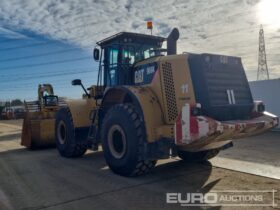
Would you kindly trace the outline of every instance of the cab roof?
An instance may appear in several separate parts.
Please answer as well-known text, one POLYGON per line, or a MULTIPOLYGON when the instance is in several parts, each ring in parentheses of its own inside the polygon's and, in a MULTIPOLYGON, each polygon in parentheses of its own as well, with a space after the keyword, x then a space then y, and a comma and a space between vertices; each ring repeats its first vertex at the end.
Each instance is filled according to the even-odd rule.
POLYGON ((145 44, 150 44, 161 45, 164 40, 165 42, 166 38, 163 37, 150 35, 137 33, 127 32, 121 32, 97 42, 98 45, 102 47, 107 45, 114 44, 136 43, 145 44))

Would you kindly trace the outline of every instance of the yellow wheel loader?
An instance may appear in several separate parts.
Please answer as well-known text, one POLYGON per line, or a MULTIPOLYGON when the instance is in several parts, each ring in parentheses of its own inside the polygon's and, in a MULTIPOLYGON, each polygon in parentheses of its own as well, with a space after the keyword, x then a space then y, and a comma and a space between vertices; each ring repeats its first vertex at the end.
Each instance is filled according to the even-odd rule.
POLYGON ((186 161, 202 161, 212 158, 221 150, 232 146, 232 140, 265 132, 278 124, 278 117, 266 112, 264 104, 259 101, 254 102, 242 64, 241 59, 237 57, 209 54, 197 54, 191 53, 177 54, 176 43, 179 37, 179 31, 175 27, 167 38, 150 35, 126 32, 122 32, 97 42, 98 48, 94 48, 93 55, 94 59, 99 62, 98 84, 85 89, 80 79, 72 81, 72 85, 80 85, 85 93, 82 100, 66 101, 67 106, 59 109, 55 116, 55 129, 54 136, 58 150, 63 157, 81 157, 87 149, 98 150, 98 145, 102 145, 104 156, 108 165, 113 172, 125 176, 136 176, 146 173, 155 166, 157 160, 177 156, 186 161), (162 48, 163 42, 167 42, 167 49, 162 48))
POLYGON ((23 122, 22 134, 21 139, 21 145, 31 149, 53 146, 55 145, 55 138, 54 134, 55 130, 55 116, 60 107, 66 105, 63 100, 58 98, 54 93, 52 85, 48 84, 40 84, 38 87, 38 100, 29 102, 24 101, 25 110, 25 114, 23 122))

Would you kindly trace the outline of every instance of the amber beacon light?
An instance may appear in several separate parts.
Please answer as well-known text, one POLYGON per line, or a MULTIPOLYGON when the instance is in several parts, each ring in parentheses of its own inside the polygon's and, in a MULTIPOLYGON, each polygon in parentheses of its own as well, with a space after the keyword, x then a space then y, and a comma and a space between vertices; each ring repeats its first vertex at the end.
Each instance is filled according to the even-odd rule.
POLYGON ((147 29, 151 30, 151 34, 152 36, 153 23, 152 21, 147 21, 147 29))

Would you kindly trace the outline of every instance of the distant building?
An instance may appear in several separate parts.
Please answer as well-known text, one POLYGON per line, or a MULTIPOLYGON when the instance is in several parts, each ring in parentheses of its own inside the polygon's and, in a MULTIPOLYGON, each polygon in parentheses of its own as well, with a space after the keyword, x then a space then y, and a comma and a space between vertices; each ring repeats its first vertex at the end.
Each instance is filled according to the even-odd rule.
POLYGON ((1 120, 14 119, 19 119, 24 117, 25 110, 24 106, 7 106, 9 107, 4 107, 4 108, 0 114, 0 118, 1 120))
MULTIPOLYGON (((272 113, 280 117, 280 79, 270 79, 272 80, 267 80, 253 81, 249 82, 249 83, 252 93, 254 100, 260 100, 264 102, 267 111, 272 113)), ((280 129, 280 126, 278 126, 278 129, 280 129)))

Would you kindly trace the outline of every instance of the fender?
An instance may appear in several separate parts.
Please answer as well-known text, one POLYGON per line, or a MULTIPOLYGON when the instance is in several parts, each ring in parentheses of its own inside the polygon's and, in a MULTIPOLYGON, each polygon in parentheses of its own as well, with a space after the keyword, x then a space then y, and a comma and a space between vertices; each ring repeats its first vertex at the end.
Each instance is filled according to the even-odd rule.
POLYGON ((101 106, 105 113, 98 119, 102 119, 106 112, 110 107, 116 104, 125 103, 133 103, 136 108, 138 112, 142 115, 143 119, 142 119, 145 123, 147 139, 148 142, 154 142, 160 138, 160 135, 158 135, 157 129, 164 124, 163 116, 162 113, 163 113, 158 100, 155 94, 151 91, 149 87, 127 86, 120 87, 116 87, 108 88, 105 93, 101 106))
POLYGON ((81 128, 90 127, 91 123, 90 116, 90 112, 94 109, 95 105, 95 100, 93 99, 87 99, 89 98, 85 99, 67 100, 65 101, 68 107, 71 113, 73 121, 75 128, 81 128))

